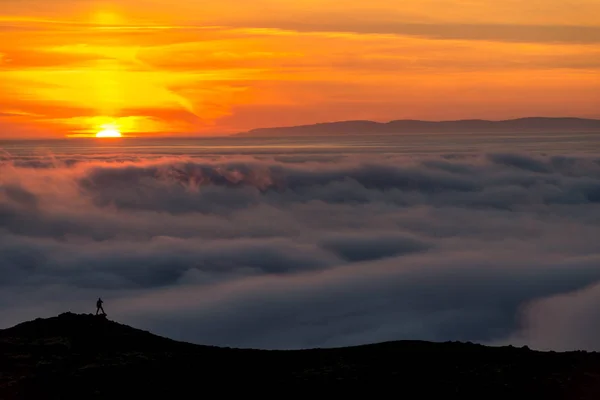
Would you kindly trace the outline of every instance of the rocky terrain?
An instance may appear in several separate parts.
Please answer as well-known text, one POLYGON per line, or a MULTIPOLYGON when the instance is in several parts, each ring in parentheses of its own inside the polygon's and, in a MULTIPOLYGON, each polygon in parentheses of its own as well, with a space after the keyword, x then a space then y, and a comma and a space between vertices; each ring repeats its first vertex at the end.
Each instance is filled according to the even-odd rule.
POLYGON ((221 396, 231 393, 255 394, 273 396, 366 393, 371 396, 390 391, 395 397, 472 398, 485 399, 510 397, 544 399, 600 399, 600 354, 577 352, 560 353, 531 351, 527 348, 491 347, 468 343, 436 343, 416 341, 400 341, 344 348, 279 351, 221 348, 178 342, 121 324, 100 316, 66 313, 52 318, 34 320, 0 331, 0 399, 110 399, 167 398, 171 399, 213 397, 215 391, 221 396))

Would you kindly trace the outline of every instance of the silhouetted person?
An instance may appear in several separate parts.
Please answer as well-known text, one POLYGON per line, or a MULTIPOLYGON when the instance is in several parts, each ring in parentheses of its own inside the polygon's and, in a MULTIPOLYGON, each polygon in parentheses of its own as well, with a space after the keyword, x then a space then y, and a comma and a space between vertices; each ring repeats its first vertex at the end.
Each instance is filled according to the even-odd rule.
POLYGON ((102 306, 103 302, 101 298, 100 297, 97 301, 97 308, 96 315, 98 315, 98 313, 101 309, 103 315, 107 315, 106 314, 102 306))

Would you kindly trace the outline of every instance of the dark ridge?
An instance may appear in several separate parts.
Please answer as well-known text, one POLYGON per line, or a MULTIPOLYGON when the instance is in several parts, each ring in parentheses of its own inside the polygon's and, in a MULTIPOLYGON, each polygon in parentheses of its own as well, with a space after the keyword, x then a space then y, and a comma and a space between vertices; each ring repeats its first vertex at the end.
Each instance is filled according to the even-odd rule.
POLYGON ((223 348, 190 344, 165 338, 112 321, 103 316, 66 313, 53 318, 33 320, 0 331, 0 399, 114 399, 167 398, 172 399, 213 397, 216 389, 221 396, 230 393, 257 394, 268 397, 307 394, 329 394, 334 387, 337 395, 362 389, 371 396, 391 390, 396 397, 470 398, 597 399, 600 394, 600 354, 584 352, 541 352, 522 347, 491 347, 469 343, 449 342, 399 341, 343 348, 276 351, 223 348))
POLYGON ((546 132, 600 132, 600 120, 568 117, 557 118, 543 117, 528 117, 522 118, 496 121, 476 119, 440 121, 404 120, 395 120, 387 122, 364 121, 366 120, 329 122, 306 125, 254 129, 249 131, 236 134, 236 136, 255 136, 260 137, 285 135, 292 136, 296 135, 301 136, 375 134, 406 134, 429 133, 523 133, 546 132))

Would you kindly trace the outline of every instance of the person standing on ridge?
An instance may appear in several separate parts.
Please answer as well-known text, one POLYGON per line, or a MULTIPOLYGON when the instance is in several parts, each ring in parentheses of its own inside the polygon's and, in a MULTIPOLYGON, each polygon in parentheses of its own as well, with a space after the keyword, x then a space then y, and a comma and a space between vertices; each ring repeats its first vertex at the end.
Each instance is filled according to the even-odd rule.
POLYGON ((98 298, 97 303, 97 308, 96 315, 98 315, 98 313, 101 309, 103 315, 107 315, 106 314, 102 306, 103 302, 101 298, 98 298))

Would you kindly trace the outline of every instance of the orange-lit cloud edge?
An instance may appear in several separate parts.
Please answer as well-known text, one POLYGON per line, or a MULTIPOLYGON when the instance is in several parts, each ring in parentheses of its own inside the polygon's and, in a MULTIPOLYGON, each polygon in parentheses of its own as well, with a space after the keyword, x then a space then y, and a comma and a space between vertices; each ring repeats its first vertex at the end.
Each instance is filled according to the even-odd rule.
POLYGON ((456 1, 409 1, 402 5, 386 0, 375 1, 368 7, 357 0, 353 0, 342 11, 334 1, 321 1, 318 13, 312 0, 287 5, 268 0, 261 0, 252 7, 230 0, 201 5, 185 0, 172 7, 148 0, 133 2, 126 7, 108 3, 85 5, 83 1, 54 1, 56 15, 31 12, 37 0, 8 1, 0 21, 0 138, 41 137, 94 137, 109 124, 125 136, 222 135, 254 128, 353 119, 385 120, 403 118, 438 120, 466 118, 500 119, 527 116, 567 116, 600 117, 600 25, 592 16, 600 7, 593 2, 581 0, 578 8, 549 0, 541 11, 516 1, 493 2, 485 0, 478 5, 456 1), (236 7, 236 13, 226 12, 228 7, 236 7), (203 16, 195 21, 188 16, 203 16))

